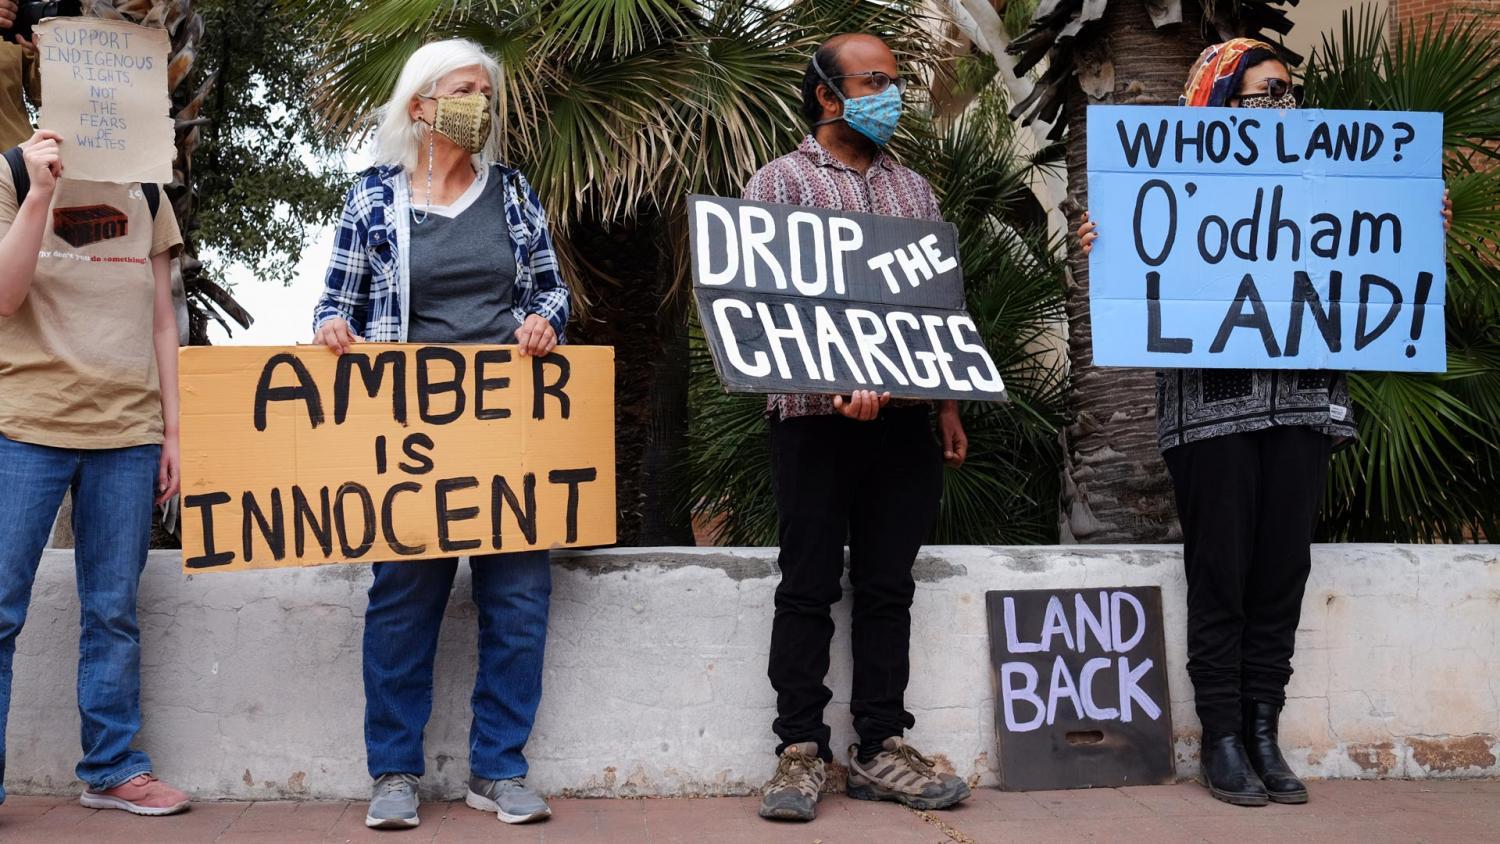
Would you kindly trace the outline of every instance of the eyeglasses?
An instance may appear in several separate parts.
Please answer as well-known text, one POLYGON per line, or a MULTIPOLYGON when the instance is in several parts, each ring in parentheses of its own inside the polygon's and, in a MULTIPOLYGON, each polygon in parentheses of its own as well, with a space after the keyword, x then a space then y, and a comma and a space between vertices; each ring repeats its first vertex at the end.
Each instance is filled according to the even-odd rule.
POLYGON ((1303 87, 1292 83, 1287 80, 1273 77, 1263 80, 1266 87, 1264 91, 1253 91, 1241 92, 1236 95, 1237 100, 1252 97, 1268 96, 1274 98, 1280 98, 1290 93, 1299 105, 1303 99, 1303 87))
POLYGON ((832 77, 833 80, 852 78, 866 78, 870 80, 874 89, 875 93, 882 93, 894 84, 899 94, 904 94, 908 84, 907 80, 902 77, 892 77, 881 71, 869 71, 857 73, 845 74, 832 77))

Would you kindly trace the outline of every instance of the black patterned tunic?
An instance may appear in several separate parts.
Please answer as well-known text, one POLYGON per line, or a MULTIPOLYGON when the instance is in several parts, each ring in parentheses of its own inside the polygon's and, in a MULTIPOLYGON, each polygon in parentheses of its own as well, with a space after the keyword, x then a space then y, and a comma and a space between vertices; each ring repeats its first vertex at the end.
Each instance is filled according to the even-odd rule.
POLYGON ((1278 370, 1184 369, 1157 372, 1157 412, 1159 447, 1163 452, 1175 446, 1229 434, 1249 432, 1280 426, 1306 426, 1340 440, 1358 435, 1346 378, 1341 372, 1278 370))

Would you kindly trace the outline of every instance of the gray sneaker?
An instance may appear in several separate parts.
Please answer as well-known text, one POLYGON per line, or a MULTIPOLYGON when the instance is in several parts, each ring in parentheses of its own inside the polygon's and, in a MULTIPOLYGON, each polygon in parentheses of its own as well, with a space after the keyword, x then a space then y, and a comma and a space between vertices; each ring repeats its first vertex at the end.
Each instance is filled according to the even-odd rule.
POLYGON ((523 778, 513 778, 502 780, 487 780, 471 776, 465 802, 469 807, 483 811, 497 813, 499 821, 510 824, 520 824, 548 818, 552 813, 543 799, 526 785, 523 778))
POLYGON ((400 829, 411 828, 419 826, 417 786, 420 778, 411 774, 384 774, 375 781, 371 800, 365 821, 367 827, 382 829, 400 829))
POLYGON ((789 745, 781 754, 775 774, 765 787, 759 814, 763 818, 779 820, 810 821, 815 818, 817 802, 826 779, 826 765, 818 754, 818 746, 814 741, 789 745))
POLYGON ((945 809, 969 797, 970 789, 961 778, 936 771, 932 760, 918 752, 900 737, 889 737, 883 743, 883 750, 866 764, 858 759, 858 745, 851 745, 847 789, 849 797, 862 800, 890 800, 918 810, 945 809))

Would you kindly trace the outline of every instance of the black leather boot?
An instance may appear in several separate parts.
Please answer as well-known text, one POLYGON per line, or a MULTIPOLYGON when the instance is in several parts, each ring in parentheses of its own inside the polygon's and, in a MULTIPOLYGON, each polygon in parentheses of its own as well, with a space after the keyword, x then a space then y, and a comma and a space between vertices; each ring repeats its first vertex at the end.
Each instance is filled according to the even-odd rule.
POLYGON ((1269 801, 1288 804, 1302 804, 1308 802, 1308 793, 1304 783, 1293 773, 1279 749, 1278 742, 1279 706, 1268 702, 1245 700, 1243 704, 1243 740, 1250 763, 1262 781, 1269 801))
POLYGON ((1200 779, 1209 789, 1213 797, 1227 803, 1242 806, 1265 806, 1268 801, 1267 791, 1247 757, 1246 749, 1240 735, 1232 733, 1215 734, 1204 732, 1201 745, 1201 770, 1200 779))

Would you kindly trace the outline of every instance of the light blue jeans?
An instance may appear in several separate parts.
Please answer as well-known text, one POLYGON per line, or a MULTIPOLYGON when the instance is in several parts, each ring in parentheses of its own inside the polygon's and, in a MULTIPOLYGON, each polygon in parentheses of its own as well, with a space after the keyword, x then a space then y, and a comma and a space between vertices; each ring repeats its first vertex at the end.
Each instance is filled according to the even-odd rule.
POLYGON ((25 621, 38 564, 65 492, 72 490, 76 572, 81 626, 77 689, 83 755, 75 774, 94 790, 109 789, 153 768, 146 754, 130 747, 140 729, 140 639, 136 612, 139 579, 147 557, 161 447, 156 445, 96 450, 61 449, 16 442, 0 436, 0 780, 4 773, 4 731, 8 717, 16 639, 25 621))
MULTIPOLYGON (((471 775, 492 780, 525 776, 528 768, 523 754, 541 698, 543 661, 551 587, 550 559, 547 550, 471 557, 472 593, 478 616, 478 670, 473 693, 469 767, 471 775)), ((457 568, 457 559, 375 563, 365 622, 363 669, 366 698, 365 731, 368 770, 373 779, 391 773, 424 774, 423 734, 432 709, 433 673, 440 628, 457 568)))

